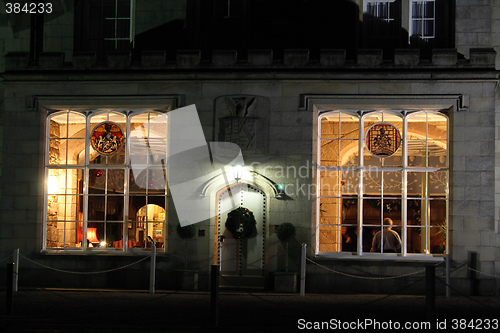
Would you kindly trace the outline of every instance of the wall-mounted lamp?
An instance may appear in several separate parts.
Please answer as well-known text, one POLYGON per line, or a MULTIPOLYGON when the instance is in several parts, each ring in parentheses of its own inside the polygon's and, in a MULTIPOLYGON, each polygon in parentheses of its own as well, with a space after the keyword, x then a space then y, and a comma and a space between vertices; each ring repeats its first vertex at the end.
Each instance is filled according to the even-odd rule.
POLYGON ((283 184, 274 184, 274 186, 278 195, 280 195, 284 193, 285 189, 285 185, 283 184))
POLYGON ((244 167, 242 166, 244 165, 236 164, 232 166, 232 168, 233 176, 237 183, 241 180, 243 172, 244 167))

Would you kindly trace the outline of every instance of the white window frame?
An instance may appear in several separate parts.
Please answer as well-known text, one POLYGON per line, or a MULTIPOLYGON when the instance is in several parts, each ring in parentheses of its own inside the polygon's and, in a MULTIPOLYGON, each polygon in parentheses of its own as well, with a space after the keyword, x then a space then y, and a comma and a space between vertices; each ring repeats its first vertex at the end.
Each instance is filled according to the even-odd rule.
MULTIPOLYGON (((86 115, 86 122, 88 122, 88 113, 102 111, 116 111, 136 115, 142 112, 166 113, 178 107, 179 103, 183 103, 183 95, 153 95, 146 98, 134 96, 108 96, 87 98, 76 96, 40 96, 36 98, 36 103, 40 111, 45 113, 45 134, 44 143, 45 147, 44 158, 44 193, 43 214, 41 218, 42 224, 42 234, 40 247, 42 253, 95 254, 104 253, 116 255, 127 255, 133 252, 147 255, 150 251, 127 249, 127 242, 125 241, 126 229, 124 233, 124 243, 121 249, 114 248, 90 249, 85 246, 81 247, 47 247, 47 230, 48 176, 48 169, 53 168, 58 168, 58 165, 49 165, 49 148, 48 143, 50 136, 50 123, 48 120, 50 115, 58 111, 75 111, 86 115)), ((158 249, 159 254, 166 253, 168 238, 164 230, 165 244, 164 249, 158 249)), ((85 146, 90 147, 90 140, 87 126, 86 124, 85 146)), ((83 168, 83 165, 66 165, 67 168, 79 169, 83 168)), ((126 141, 126 146, 121 149, 126 149, 126 159, 130 151, 129 143, 126 141)), ((165 216, 164 229, 168 228, 168 217, 165 216)), ((124 229, 127 228, 126 222, 124 217, 124 229)), ((131 120, 127 117, 127 124, 131 120)), ((126 131, 126 127, 121 129, 126 131)), ((62 169, 65 166, 60 165, 62 169)), ((164 196, 168 200, 167 195, 164 196)))
POLYGON ((363 12, 368 14, 372 14, 368 12, 368 5, 371 4, 376 4, 377 6, 377 12, 375 16, 376 17, 386 22, 391 22, 395 20, 394 18, 391 18, 390 6, 390 2, 391 3, 395 2, 395 0, 370 0, 368 1, 364 1, 363 6, 364 4, 363 12), (388 12, 388 16, 387 18, 383 17, 380 16, 380 6, 383 2, 387 4, 388 12))
POLYGON ((435 38, 435 34, 436 24, 435 25, 436 17, 436 5, 435 0, 411 0, 409 7, 409 37, 415 36, 419 37, 424 40, 432 39, 435 38), (430 17, 425 17, 425 15, 423 12, 421 18, 414 18, 413 7, 413 3, 422 3, 420 4, 432 3, 434 16, 430 17), (432 22, 432 34, 426 35, 424 31, 425 22, 432 22), (421 31, 414 31, 413 24, 414 21, 421 21, 421 31))
MULTIPOLYGON (((313 159, 317 161, 319 152, 319 116, 324 112, 335 110, 393 110, 446 110, 448 114, 448 139, 450 139, 450 132, 452 113, 465 110, 469 107, 469 100, 467 95, 448 94, 424 95, 340 95, 318 94, 303 94, 299 110, 313 113, 313 159)), ((317 252, 318 245, 319 207, 319 200, 317 194, 314 198, 312 215, 311 254, 317 258, 348 260, 354 260, 358 259, 365 260, 411 261, 418 260, 436 262, 440 262, 444 260, 443 256, 428 254, 415 254, 407 253, 406 256, 389 254, 364 253, 364 255, 354 255, 349 252, 317 252)), ((449 219, 452 214, 448 188, 447 218, 449 227, 449 219)), ((448 231, 448 237, 446 253, 449 253, 451 235, 448 231)), ((317 185, 318 180, 316 172, 312 182, 317 185)), ((448 180, 451 178, 451 170, 447 170, 449 174, 448 180)), ((448 141, 450 150, 453 142, 448 141)), ((448 149, 448 159, 451 157, 448 149)))
POLYGON ((105 17, 105 20, 110 21, 114 21, 114 37, 108 38, 104 38, 104 40, 109 41, 113 41, 115 49, 119 48, 118 47, 118 41, 124 41, 122 40, 129 41, 133 44, 134 40, 134 22, 135 4, 135 0, 130 0, 130 14, 126 17, 120 17, 118 14, 118 6, 119 0, 111 0, 114 1, 115 12, 112 17, 105 17), (119 20, 129 20, 129 33, 128 37, 118 37, 117 33, 118 29, 117 25, 119 20))

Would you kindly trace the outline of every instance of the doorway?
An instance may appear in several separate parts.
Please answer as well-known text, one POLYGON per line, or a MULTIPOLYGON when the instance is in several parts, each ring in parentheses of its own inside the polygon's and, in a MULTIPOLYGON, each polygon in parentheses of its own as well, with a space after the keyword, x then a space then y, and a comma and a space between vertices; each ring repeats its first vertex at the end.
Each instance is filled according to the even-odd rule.
POLYGON ((254 186, 244 183, 240 183, 227 187, 218 192, 217 197, 217 214, 215 230, 215 263, 220 265, 220 272, 222 276, 221 285, 229 285, 251 287, 264 287, 264 276, 266 263, 265 256, 266 228, 266 195, 262 190, 254 186), (244 207, 253 213, 256 223, 256 231, 252 237, 241 239, 235 239, 225 225, 229 212, 238 207, 244 207))

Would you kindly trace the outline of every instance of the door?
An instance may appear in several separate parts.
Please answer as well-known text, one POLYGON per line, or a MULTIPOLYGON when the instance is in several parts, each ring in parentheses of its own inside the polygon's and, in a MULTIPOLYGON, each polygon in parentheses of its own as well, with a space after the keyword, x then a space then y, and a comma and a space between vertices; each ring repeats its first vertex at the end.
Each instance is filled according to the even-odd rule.
POLYGON ((266 208, 266 198, 263 191, 251 185, 240 183, 224 189, 218 193, 217 204, 218 217, 217 218, 216 234, 217 261, 220 265, 221 275, 232 276, 262 277, 264 275, 265 259, 265 238, 266 208), (227 219, 228 213, 238 207, 242 207, 246 208, 252 212, 256 221, 256 234, 252 237, 244 239, 235 239, 225 227, 225 223, 227 219))

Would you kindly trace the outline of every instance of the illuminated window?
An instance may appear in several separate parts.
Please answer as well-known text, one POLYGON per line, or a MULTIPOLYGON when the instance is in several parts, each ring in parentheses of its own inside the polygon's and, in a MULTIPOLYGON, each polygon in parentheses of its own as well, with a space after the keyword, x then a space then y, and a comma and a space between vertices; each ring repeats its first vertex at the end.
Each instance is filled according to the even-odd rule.
POLYGON ((373 111, 340 110, 320 113, 317 130, 319 134, 317 164, 318 194, 317 207, 316 254, 351 252, 360 254, 374 252, 382 253, 395 252, 405 256, 418 253, 427 254, 445 254, 447 237, 448 185, 448 119, 445 114, 432 110, 410 111, 373 111), (376 234, 387 233, 389 229, 393 230, 402 241, 400 247, 395 248, 382 236, 379 245, 374 239, 376 234))
POLYGON ((152 245, 146 240, 151 236, 157 243, 157 247, 164 247, 167 226, 166 183, 165 165, 167 140, 167 117, 163 113, 147 111, 59 111, 49 114, 47 121, 47 139, 45 168, 46 174, 46 192, 45 248, 61 250, 122 250, 146 248, 152 245))

